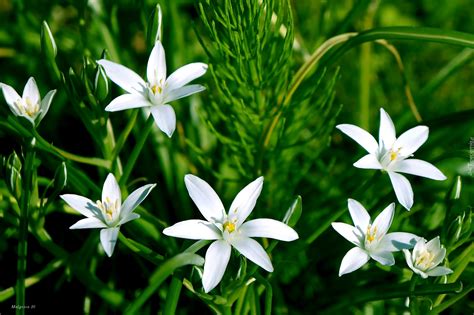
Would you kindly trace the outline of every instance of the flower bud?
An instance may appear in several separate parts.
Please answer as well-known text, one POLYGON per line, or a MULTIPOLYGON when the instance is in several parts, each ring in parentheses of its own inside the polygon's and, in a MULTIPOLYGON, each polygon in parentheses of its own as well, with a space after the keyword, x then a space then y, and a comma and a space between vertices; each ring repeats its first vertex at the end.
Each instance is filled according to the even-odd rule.
POLYGON ((20 200, 22 188, 21 172, 22 165, 21 161, 15 151, 9 157, 6 163, 6 176, 5 180, 10 191, 14 197, 18 200, 20 200))
POLYGON ((46 21, 43 21, 41 29, 41 48, 46 57, 52 61, 50 62, 55 62, 52 60, 54 60, 57 54, 57 47, 55 41, 53 37, 50 29, 46 21))
POLYGON ((152 12, 148 22, 147 33, 147 43, 149 47, 153 47, 154 46, 156 41, 161 41, 162 39, 162 12, 161 8, 159 4, 158 3, 152 12))
POLYGON ((98 65, 96 73, 94 85, 95 93, 96 96, 99 101, 102 102, 107 98, 109 91, 109 84, 108 79, 102 66, 98 65))

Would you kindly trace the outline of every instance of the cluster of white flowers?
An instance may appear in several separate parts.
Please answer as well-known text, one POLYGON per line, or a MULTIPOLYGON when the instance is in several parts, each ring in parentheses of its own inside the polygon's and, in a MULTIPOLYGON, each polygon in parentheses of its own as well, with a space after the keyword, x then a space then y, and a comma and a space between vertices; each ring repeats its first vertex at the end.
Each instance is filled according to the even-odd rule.
MULTIPOLYGON (((408 266, 416 273, 423 277, 444 275, 453 272, 447 267, 437 267, 445 258, 446 251, 441 245, 438 237, 425 244, 426 240, 413 234, 403 232, 387 233, 393 218, 396 204, 391 204, 381 212, 373 222, 365 208, 357 201, 349 199, 348 207, 354 226, 337 222, 332 223, 333 228, 345 238, 356 246, 347 253, 342 260, 339 272, 339 276, 359 269, 372 258, 383 265, 390 266, 396 264, 392 252, 403 250, 405 254, 408 266), (413 252, 410 256, 409 249, 414 248, 413 252)), ((428 138, 429 129, 425 126, 418 126, 410 129, 397 138, 394 125, 389 115, 381 107, 380 112, 379 142, 368 132, 357 126, 349 124, 341 124, 336 127, 363 147, 369 153, 353 164, 357 168, 381 170, 388 173, 399 203, 409 211, 412 207, 414 198, 412 188, 409 181, 398 172, 421 176, 436 180, 445 180, 446 176, 441 171, 431 164, 425 161, 409 158, 428 138)))

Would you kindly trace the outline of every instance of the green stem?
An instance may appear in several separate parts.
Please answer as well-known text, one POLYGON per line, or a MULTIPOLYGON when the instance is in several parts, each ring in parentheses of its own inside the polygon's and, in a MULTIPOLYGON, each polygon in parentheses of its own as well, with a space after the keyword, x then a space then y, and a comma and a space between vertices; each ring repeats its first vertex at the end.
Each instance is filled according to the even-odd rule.
POLYGON ((30 204, 30 200, 32 191, 32 184, 34 169, 34 145, 35 139, 33 138, 31 142, 27 144, 25 150, 26 154, 24 170, 23 189, 20 201, 20 211, 19 236, 17 270, 17 279, 15 291, 16 291, 16 306, 17 304, 16 314, 24 314, 25 312, 25 289, 25 283, 27 260, 27 247, 28 225, 28 216, 30 204))
POLYGON ((418 315, 419 313, 419 306, 418 301, 416 297, 414 292, 415 290, 416 284, 419 278, 414 272, 412 275, 412 277, 410 283, 410 288, 409 293, 410 291, 410 298, 409 296, 410 301, 409 304, 411 315, 418 315))
POLYGON ((173 275, 171 282, 166 298, 166 300, 163 314, 166 315, 172 315, 176 313, 176 310, 182 286, 182 280, 174 276, 173 275))
POLYGON ((121 233, 119 233, 119 240, 133 252, 148 260, 156 265, 160 265, 164 259, 163 256, 158 254, 151 249, 133 240, 126 237, 121 233))
POLYGON ((141 152, 146 141, 148 135, 151 131, 154 124, 154 120, 151 113, 147 120, 144 128, 130 156, 124 169, 123 174, 120 179, 120 187, 126 184, 139 155, 141 152))

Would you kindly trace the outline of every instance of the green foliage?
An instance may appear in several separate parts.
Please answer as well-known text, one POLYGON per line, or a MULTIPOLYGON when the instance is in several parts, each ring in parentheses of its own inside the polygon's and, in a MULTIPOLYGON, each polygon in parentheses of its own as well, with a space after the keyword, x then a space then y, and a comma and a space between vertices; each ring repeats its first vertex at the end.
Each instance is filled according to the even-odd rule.
POLYGON ((11 305, 35 305, 40 313, 55 309, 97 314, 119 313, 140 314, 180 314, 212 312, 226 314, 402 313, 408 311, 404 301, 410 295, 412 312, 462 314, 472 312, 473 271, 474 137, 472 98, 474 32, 470 2, 463 0, 435 3, 431 1, 397 2, 383 1, 241 0, 111 1, 18 1, 0 1, 0 81, 21 92, 26 80, 34 75, 42 96, 51 89, 59 90, 40 126, 34 127, 23 118, 14 116, 1 97, 0 104, 0 314, 12 312, 11 305), (398 133, 420 124, 430 127, 429 140, 414 154, 440 168, 448 179, 441 182, 410 176, 415 195, 415 205, 409 213, 398 206, 390 231, 407 231, 429 239, 439 236, 448 253, 444 264, 454 271, 450 275, 410 281, 411 274, 401 253, 395 253, 396 266, 383 266, 373 261, 353 273, 338 278, 339 265, 350 245, 329 227, 335 221, 351 223, 346 198, 358 199, 373 216, 397 199, 385 173, 354 168, 352 164, 365 153, 333 127, 338 123, 360 124, 376 136, 380 106, 392 115, 398 133), (265 176, 264 188, 251 218, 270 218, 282 221, 297 230, 300 240, 289 243, 260 239, 276 270, 269 274, 234 250, 220 286, 206 294, 202 288, 203 258, 210 241, 185 241, 162 235, 164 228, 184 219, 201 218, 182 181, 188 172, 206 179, 221 197, 227 210, 237 192, 258 176, 265 176), (113 113, 103 109, 122 92, 95 61, 104 58, 124 65, 145 77, 147 60, 156 39, 161 39, 166 51, 168 74, 184 64, 202 61, 209 65, 208 73, 197 82, 206 86, 205 92, 173 102, 178 125, 172 139, 165 136, 141 108, 113 113), (98 230, 68 230, 79 216, 57 197, 67 192, 100 199, 101 185, 109 172, 118 178, 123 197, 145 182, 159 184, 136 211, 142 218, 123 225, 114 256, 107 258, 99 244, 98 230))

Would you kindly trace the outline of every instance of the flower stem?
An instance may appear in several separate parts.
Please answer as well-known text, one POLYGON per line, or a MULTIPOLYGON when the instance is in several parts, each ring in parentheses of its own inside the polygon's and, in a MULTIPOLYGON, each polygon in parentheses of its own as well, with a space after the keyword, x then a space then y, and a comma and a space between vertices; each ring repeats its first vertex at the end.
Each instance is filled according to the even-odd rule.
POLYGON ((419 315, 419 308, 418 301, 414 293, 416 285, 417 282, 419 277, 414 273, 413 274, 410 283, 410 291, 409 289, 410 295, 410 302, 409 304, 411 315, 419 315))
MULTIPOLYGON (((34 170, 34 143, 27 143, 25 150, 25 156, 24 175, 22 185, 23 190, 20 199, 19 237, 18 250, 17 273, 17 278, 15 292, 16 290, 16 314, 25 314, 25 280, 26 276, 27 254, 28 219, 28 215, 30 204, 30 199, 32 191, 32 182, 34 170)), ((34 137, 32 142, 35 141, 34 137)))
POLYGON ((120 186, 124 185, 127 181, 142 149, 146 141, 148 135, 151 131, 154 124, 154 120, 152 115, 150 114, 147 120, 144 128, 129 158, 125 167, 122 175, 120 179, 120 186))

